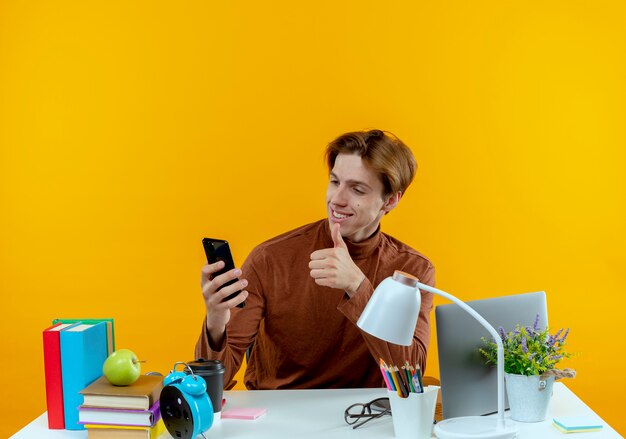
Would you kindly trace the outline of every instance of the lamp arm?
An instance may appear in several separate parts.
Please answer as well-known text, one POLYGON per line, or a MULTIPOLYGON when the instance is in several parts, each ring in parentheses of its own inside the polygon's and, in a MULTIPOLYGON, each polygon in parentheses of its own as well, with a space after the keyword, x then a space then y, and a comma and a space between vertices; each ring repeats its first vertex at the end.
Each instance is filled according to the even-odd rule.
POLYGON ((500 336, 494 328, 478 313, 472 308, 461 300, 450 294, 430 286, 418 282, 417 287, 421 289, 443 297, 455 303, 477 320, 490 334, 497 345, 497 395, 498 417, 498 425, 504 427, 505 424, 504 419, 504 350, 502 341, 500 336))

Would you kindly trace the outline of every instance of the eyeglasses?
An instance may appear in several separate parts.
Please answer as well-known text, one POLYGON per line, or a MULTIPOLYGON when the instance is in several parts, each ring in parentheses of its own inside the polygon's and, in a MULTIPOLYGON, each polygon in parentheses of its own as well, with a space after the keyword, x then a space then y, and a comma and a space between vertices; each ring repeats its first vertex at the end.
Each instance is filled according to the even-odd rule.
POLYGON ((379 398, 366 403, 357 403, 350 406, 344 411, 344 419, 347 424, 351 425, 353 429, 355 429, 374 419, 387 415, 391 415, 391 410, 389 407, 389 398, 379 398))

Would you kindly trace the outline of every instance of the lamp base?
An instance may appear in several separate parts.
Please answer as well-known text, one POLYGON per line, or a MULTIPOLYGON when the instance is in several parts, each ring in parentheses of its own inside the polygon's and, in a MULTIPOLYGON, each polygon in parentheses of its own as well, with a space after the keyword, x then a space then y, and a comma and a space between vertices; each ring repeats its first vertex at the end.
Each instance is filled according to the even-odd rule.
POLYGON ((511 439, 515 437, 518 429, 516 424, 509 420, 505 420, 503 426, 499 425, 499 420, 493 417, 472 416, 466 417, 450 418, 437 423, 434 428, 434 433, 438 439, 511 439))

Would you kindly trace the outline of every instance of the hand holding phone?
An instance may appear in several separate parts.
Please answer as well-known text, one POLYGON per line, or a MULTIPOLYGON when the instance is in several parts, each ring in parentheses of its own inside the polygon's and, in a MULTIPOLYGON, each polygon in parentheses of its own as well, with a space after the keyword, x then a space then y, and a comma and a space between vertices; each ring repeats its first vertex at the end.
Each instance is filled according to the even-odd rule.
MULTIPOLYGON (((223 274, 235 268, 235 266, 228 242, 224 240, 207 238, 202 238, 203 245, 208 263, 213 264, 219 261, 223 261, 225 265, 223 269, 213 274, 213 277, 223 274)), ((221 286, 217 291, 236 282, 239 279, 232 279, 221 286)), ((227 301, 237 296, 242 291, 240 290, 228 296, 222 301, 227 301)), ((244 301, 236 306, 242 309, 245 305, 244 301)))

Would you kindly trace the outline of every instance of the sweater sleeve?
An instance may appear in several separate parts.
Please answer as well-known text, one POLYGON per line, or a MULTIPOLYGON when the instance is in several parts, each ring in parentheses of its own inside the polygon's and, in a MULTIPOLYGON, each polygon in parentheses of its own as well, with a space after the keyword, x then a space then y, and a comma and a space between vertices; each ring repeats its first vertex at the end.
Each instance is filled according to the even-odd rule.
POLYGON ((209 339, 206 321, 206 315, 203 323, 201 332, 195 347, 195 358, 201 358, 219 360, 223 363, 225 368, 224 385, 228 384, 240 368, 246 351, 254 343, 265 308, 265 301, 263 297, 260 280, 250 257, 242 265, 243 277, 248 280, 247 290, 249 294, 244 308, 231 308, 231 317, 226 327, 226 332, 221 346, 212 346, 209 339))
MULTIPOLYGON (((420 291, 421 297, 421 306, 417 324, 413 336, 412 346, 402 346, 386 342, 363 331, 361 333, 368 348, 376 363, 382 358, 388 364, 403 365, 407 360, 412 364, 419 364, 423 373, 425 370, 426 360, 430 338, 430 315, 433 305, 433 294, 428 292, 420 291)), ((372 295, 375 289, 367 277, 362 283, 356 293, 350 298, 346 296, 339 302, 338 309, 347 318, 356 325, 357 321, 372 295)), ((435 283, 435 269, 429 262, 427 267, 421 273, 417 272, 416 267, 402 267, 403 271, 416 274, 422 283, 433 287, 435 283)))

